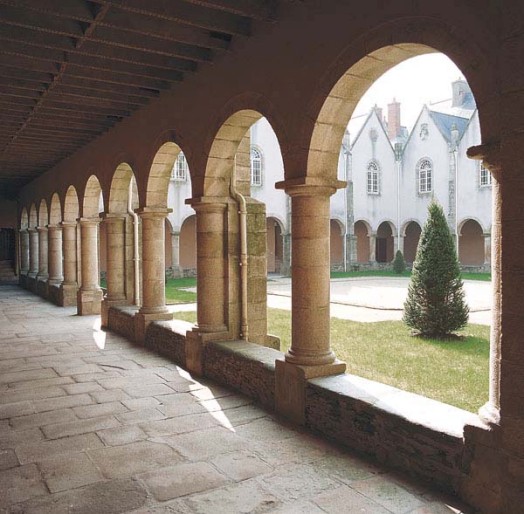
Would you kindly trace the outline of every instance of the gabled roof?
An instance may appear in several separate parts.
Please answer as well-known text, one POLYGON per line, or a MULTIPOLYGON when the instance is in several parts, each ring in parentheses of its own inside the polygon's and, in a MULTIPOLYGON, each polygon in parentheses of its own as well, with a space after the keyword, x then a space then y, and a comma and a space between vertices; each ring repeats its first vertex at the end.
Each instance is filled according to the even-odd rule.
POLYGON ((362 125, 355 138, 350 146, 351 151, 352 150, 364 131, 370 120, 373 115, 376 117, 390 147, 394 151, 392 144, 388 136, 386 129, 382 120, 378 116, 376 108, 372 108, 369 113, 365 121, 362 125))
POLYGON ((461 117, 434 111, 428 110, 429 114, 432 119, 439 130, 447 142, 451 142, 451 132, 453 125, 455 125, 459 133, 458 141, 461 139, 469 123, 469 119, 461 117))

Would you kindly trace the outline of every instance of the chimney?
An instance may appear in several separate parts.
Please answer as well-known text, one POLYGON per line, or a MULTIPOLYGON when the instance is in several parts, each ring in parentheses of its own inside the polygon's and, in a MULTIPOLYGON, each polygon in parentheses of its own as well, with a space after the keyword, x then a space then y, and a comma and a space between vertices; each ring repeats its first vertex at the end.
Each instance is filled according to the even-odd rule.
POLYGON ((465 102, 469 94, 471 94, 471 90, 467 82, 463 79, 458 79, 452 83, 452 107, 461 107, 465 102))
POLYGON ((400 135, 401 122, 400 117, 400 103, 393 99, 392 103, 388 104, 388 127, 387 125, 388 133, 389 140, 393 140, 400 135))

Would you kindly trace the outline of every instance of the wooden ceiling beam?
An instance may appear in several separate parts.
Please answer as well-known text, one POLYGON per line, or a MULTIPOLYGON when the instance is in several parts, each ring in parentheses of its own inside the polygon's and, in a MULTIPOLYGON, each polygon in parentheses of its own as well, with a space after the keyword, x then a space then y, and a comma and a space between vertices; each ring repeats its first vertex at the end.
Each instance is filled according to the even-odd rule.
POLYGON ((132 96, 121 94, 117 92, 110 93, 110 92, 93 91, 86 89, 71 88, 70 86, 62 86, 55 88, 54 93, 62 99, 69 101, 76 101, 85 99, 94 100, 109 101, 126 105, 139 106, 147 104, 149 101, 149 97, 132 96))
POLYGON ((274 20, 275 14, 274 3, 266 0, 184 0, 187 2, 193 4, 224 11, 262 21, 274 20))
POLYGON ((83 79, 77 78, 68 75, 62 79, 61 87, 76 91, 83 91, 98 92, 142 97, 149 98, 155 98, 159 96, 159 90, 140 87, 119 85, 118 87, 113 84, 100 81, 83 79))

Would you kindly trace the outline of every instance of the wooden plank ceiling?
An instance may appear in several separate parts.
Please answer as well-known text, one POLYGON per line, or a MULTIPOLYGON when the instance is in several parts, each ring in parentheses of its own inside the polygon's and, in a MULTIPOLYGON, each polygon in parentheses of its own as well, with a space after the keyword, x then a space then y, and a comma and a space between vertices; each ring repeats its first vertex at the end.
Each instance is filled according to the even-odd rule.
POLYGON ((220 53, 227 52, 233 38, 250 36, 252 20, 271 20, 273 0, 0 0, 0 194, 14 197, 19 188, 128 116, 190 73, 196 73, 202 64, 211 62, 220 53))

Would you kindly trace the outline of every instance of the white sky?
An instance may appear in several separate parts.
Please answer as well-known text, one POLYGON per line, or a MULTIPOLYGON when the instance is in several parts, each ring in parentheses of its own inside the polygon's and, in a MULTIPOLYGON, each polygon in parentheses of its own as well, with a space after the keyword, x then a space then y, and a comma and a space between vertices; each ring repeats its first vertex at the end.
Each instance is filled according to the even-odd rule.
POLYGON ((401 124, 411 130, 423 105, 451 98, 451 82, 459 78, 463 78, 463 75, 453 62, 443 54, 436 53, 415 57, 407 60, 394 67, 382 75, 368 90, 357 105, 352 119, 348 125, 352 140, 356 136, 372 107, 376 104, 383 109, 383 113, 387 118, 387 106, 394 98, 401 103, 401 124))

